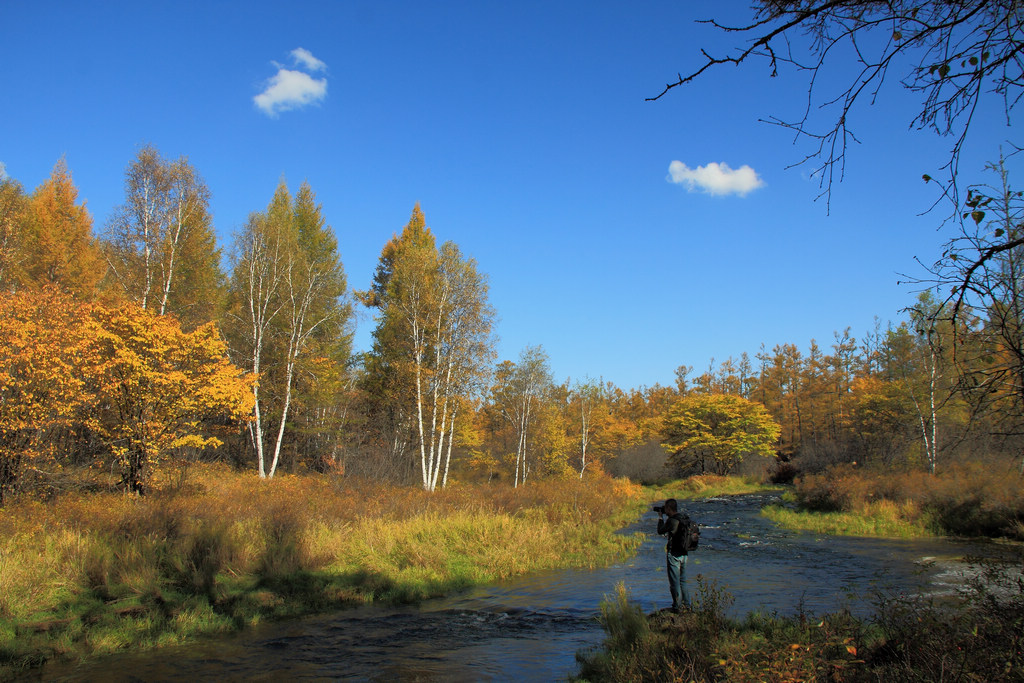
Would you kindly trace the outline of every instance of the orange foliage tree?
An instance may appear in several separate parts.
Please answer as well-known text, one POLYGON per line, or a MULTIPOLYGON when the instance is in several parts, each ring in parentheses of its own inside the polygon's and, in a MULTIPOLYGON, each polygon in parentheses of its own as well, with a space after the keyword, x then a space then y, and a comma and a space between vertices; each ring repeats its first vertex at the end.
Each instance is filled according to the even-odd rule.
POLYGON ((63 158, 55 166, 50 177, 38 187, 29 199, 24 224, 24 233, 21 237, 23 254, 21 265, 23 282, 31 286, 55 285, 83 299, 93 296, 106 271, 106 266, 92 231, 92 219, 84 205, 77 203, 78 193, 63 158))
POLYGON ((176 449, 185 447, 202 448, 220 446, 221 440, 209 434, 206 423, 215 420, 245 421, 252 410, 251 376, 246 376, 227 360, 226 347, 215 325, 208 324, 186 334, 172 317, 156 315, 129 303, 116 309, 95 308, 93 318, 97 332, 90 351, 96 356, 91 379, 100 409, 90 420, 90 425, 106 444, 120 464, 123 484, 131 491, 143 493, 152 468, 176 449))
POLYGON ((81 370, 88 338, 82 320, 88 307, 62 295, 52 286, 39 291, 21 291, 0 298, 0 505, 6 495, 17 486, 24 467, 30 465, 43 466, 56 463, 62 433, 72 427, 84 406, 91 402, 81 370))

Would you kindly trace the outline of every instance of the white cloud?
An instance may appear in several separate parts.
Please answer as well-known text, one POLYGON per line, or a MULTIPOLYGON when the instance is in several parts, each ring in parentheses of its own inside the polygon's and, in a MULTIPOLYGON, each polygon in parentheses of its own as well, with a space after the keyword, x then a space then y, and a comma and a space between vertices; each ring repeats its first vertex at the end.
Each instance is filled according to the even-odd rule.
POLYGON ((4 162, 0 162, 0 181, 4 180, 7 176, 5 163, 4 162))
POLYGON ((294 50, 290 53, 296 65, 304 67, 308 71, 313 72, 326 70, 326 64, 317 58, 309 51, 300 47, 294 50))
POLYGON ((276 116, 279 112, 303 107, 321 100, 326 96, 327 86, 326 79, 315 79, 303 72, 280 68, 277 74, 268 80, 266 89, 254 98, 255 104, 269 116, 276 116))
POLYGON ((734 170, 726 164, 714 162, 692 169, 677 160, 670 163, 668 181, 676 184, 685 185, 689 191, 699 190, 712 195, 722 195, 735 194, 742 196, 763 186, 764 182, 748 164, 734 170))
MULTIPOLYGON (((278 70, 276 74, 267 81, 264 90, 253 98, 254 104, 269 116, 276 117, 279 112, 301 108, 319 102, 325 98, 327 91, 327 78, 314 78, 304 71, 293 70, 274 63, 278 70)), ((326 64, 312 55, 309 51, 302 48, 297 48, 290 53, 297 66, 311 72, 326 70, 326 64)))

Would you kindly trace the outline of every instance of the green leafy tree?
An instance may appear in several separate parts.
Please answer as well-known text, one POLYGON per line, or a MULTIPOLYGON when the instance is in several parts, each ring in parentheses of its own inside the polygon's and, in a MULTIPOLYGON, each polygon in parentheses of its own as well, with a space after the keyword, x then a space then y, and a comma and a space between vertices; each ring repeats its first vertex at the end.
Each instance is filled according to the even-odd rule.
POLYGON ((669 454, 670 461, 685 470, 696 468, 702 473, 709 471, 723 475, 728 473, 746 457, 754 455, 770 457, 781 430, 762 405, 737 396, 721 394, 695 394, 680 398, 670 409, 664 419, 662 431, 662 444, 669 454))
POLYGON ((353 309, 347 281, 334 232, 326 223, 322 208, 308 182, 303 182, 295 196, 293 214, 298 234, 298 244, 307 264, 317 264, 321 272, 317 275, 307 269, 307 274, 322 278, 322 282, 314 285, 320 291, 310 298, 305 316, 311 321, 320 321, 310 332, 306 341, 306 349, 298 356, 295 375, 296 389, 294 420, 298 453, 315 469, 340 467, 340 453, 343 447, 353 395, 355 377, 352 365, 353 309))
MULTIPOLYGON (((279 464, 291 414, 295 403, 314 413, 319 406, 297 399, 297 387, 343 387, 336 377, 313 374, 331 366, 327 358, 346 366, 350 345, 351 307, 347 300, 346 279, 332 230, 326 225, 311 189, 304 183, 295 202, 282 179, 266 211, 251 215, 244 230, 236 238, 231 282, 229 327, 235 355, 259 379, 253 386, 253 418, 250 431, 260 477, 273 477, 279 464)), ((308 400, 325 400, 322 393, 309 393, 308 400)))

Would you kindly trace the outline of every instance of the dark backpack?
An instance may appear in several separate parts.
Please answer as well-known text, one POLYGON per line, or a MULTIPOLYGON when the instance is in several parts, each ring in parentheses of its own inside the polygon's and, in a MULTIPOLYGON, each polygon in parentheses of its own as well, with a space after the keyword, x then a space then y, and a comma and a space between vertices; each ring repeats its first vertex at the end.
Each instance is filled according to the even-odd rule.
POLYGON ((679 526, 677 530, 670 540, 670 549, 673 554, 680 555, 696 548, 698 544, 700 533, 698 524, 694 522, 686 515, 682 513, 677 513, 679 518, 679 526))
POLYGON ((678 532, 682 549, 688 552, 697 548, 698 546, 700 535, 699 525, 687 516, 683 515, 680 521, 680 527, 678 532))

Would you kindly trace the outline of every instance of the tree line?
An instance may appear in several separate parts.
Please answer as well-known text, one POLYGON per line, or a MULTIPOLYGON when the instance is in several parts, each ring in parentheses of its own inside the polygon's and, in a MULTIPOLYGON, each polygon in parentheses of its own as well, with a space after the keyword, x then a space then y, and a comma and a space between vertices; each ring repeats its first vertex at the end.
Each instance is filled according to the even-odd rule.
POLYGON ((293 194, 282 179, 265 208, 252 212, 222 257, 212 224, 209 188, 186 158, 168 159, 147 145, 125 169, 124 201, 96 231, 63 160, 32 193, 10 178, 0 180, 0 493, 58 488, 68 467, 91 466, 116 473, 124 488, 143 493, 154 475, 199 458, 221 458, 271 479, 277 471, 305 469, 420 484, 427 491, 461 480, 505 479, 517 486, 533 478, 607 472, 649 481, 690 472, 774 471, 777 477, 843 463, 934 469, 952 459, 1019 456, 1021 425, 1019 249, 1000 250, 983 260, 990 287, 942 301, 930 292, 946 278, 957 282, 972 250, 984 249, 983 231, 1017 231, 1019 198, 1005 182, 989 194, 977 194, 975 241, 952 243, 905 320, 854 338, 849 329, 836 333, 830 346, 782 344, 696 371, 687 365, 677 369, 675 385, 623 389, 597 378, 556 381, 542 346, 527 347, 514 359, 497 360, 487 276, 453 241, 439 243, 417 204, 404 228, 383 246, 372 283, 364 290, 349 289, 336 238, 309 183, 293 194), (374 311, 372 346, 363 353, 352 348, 355 305, 374 311))

